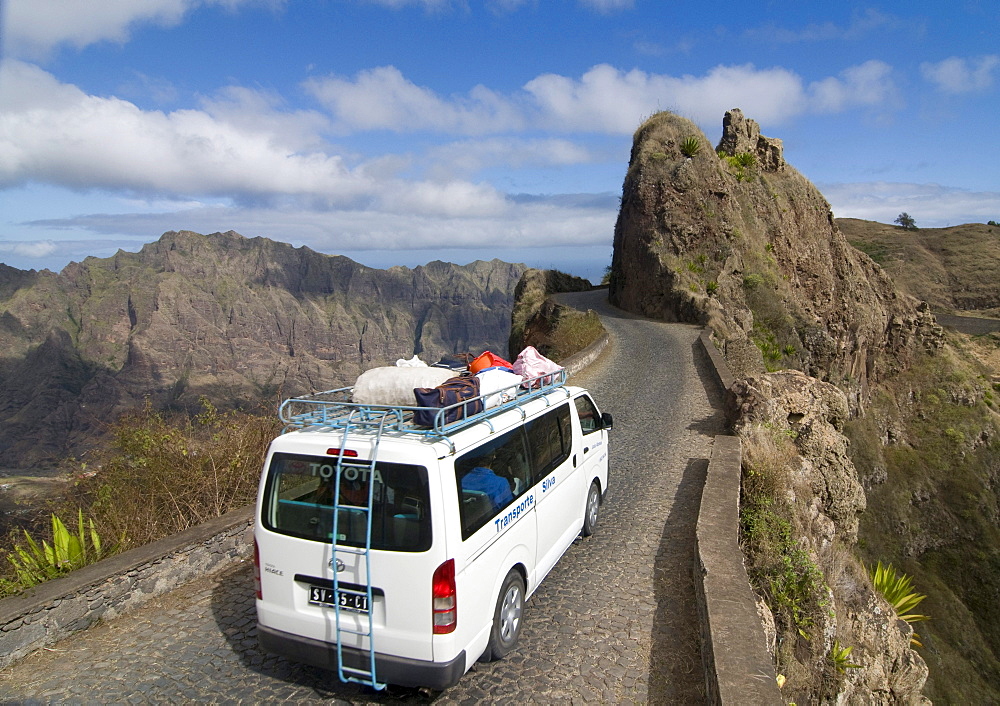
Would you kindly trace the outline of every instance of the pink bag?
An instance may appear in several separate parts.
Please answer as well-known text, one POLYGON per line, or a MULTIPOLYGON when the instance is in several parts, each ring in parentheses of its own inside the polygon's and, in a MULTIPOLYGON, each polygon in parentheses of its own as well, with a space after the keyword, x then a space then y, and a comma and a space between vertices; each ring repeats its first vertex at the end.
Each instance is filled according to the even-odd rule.
MULTIPOLYGON (((512 367, 514 372, 520 375, 526 381, 550 373, 554 373, 564 370, 561 366, 542 355, 532 346, 527 346, 518 356, 512 367)), ((540 384, 551 384, 554 380, 554 376, 548 375, 538 380, 523 383, 525 387, 536 387, 540 384)))

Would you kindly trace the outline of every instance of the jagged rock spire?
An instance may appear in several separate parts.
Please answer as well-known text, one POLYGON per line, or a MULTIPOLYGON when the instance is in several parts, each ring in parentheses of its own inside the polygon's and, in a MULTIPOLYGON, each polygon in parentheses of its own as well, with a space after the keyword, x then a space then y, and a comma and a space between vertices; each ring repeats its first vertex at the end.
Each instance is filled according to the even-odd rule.
POLYGON ((735 108, 726 112, 723 121, 723 135, 716 149, 729 155, 748 152, 756 156, 759 167, 764 171, 777 172, 785 166, 782 139, 763 137, 757 122, 744 116, 741 110, 735 108))

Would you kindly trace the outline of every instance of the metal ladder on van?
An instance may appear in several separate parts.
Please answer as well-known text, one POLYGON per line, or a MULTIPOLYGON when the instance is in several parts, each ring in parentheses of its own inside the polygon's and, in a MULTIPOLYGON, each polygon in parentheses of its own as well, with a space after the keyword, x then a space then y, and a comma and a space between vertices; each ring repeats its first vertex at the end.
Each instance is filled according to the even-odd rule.
MULTIPOLYGON (((378 448, 388 414, 372 415, 362 411, 352 412, 344 427, 341 445, 336 467, 331 545, 335 609, 338 674, 341 681, 358 683, 370 686, 376 690, 383 690, 387 684, 378 681, 376 674, 374 635, 374 606, 370 562, 376 460, 378 448), (344 452, 349 432, 360 427, 375 428, 376 432, 368 470, 368 493, 366 506, 340 504, 340 490, 343 468, 344 452), (363 556, 365 577, 364 584, 367 609, 367 629, 356 629, 342 625, 342 592, 337 569, 337 552, 363 556), (342 507, 352 512, 364 512, 366 527, 364 548, 338 547, 338 522, 342 507), (367 643, 367 648, 362 647, 362 652, 367 653, 367 669, 344 665, 343 640, 345 635, 361 636, 361 644, 367 643), (357 412, 359 420, 353 420, 357 412)), ((358 595, 358 591, 347 589, 345 593, 358 595)))

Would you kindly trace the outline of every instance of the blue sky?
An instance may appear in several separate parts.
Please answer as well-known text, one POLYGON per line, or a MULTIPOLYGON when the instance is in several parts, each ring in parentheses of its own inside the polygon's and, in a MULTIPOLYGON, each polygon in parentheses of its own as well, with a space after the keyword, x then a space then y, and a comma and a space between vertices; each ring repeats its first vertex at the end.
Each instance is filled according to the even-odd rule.
POLYGON ((691 118, 717 143, 725 110, 737 107, 785 144, 785 158, 822 190, 837 215, 890 222, 904 210, 924 228, 1000 219, 1000 4, 994 0, 891 2, 678 2, 638 0, 3 0, 0 16, 0 262, 23 269, 60 269, 73 260, 137 249, 169 230, 235 231, 347 256, 374 267, 497 258, 598 278, 610 259, 613 229, 633 132, 644 118, 663 108, 691 118))

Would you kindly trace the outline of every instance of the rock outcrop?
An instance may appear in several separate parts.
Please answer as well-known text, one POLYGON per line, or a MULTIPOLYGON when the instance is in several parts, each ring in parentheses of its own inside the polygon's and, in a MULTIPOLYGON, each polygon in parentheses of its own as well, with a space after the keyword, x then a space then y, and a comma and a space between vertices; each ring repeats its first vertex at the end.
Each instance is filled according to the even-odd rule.
MULTIPOLYGON (((804 600, 797 608, 800 624, 775 626, 775 618, 764 604, 758 608, 764 613, 771 653, 789 680, 785 694, 797 702, 836 701, 840 703, 925 703, 921 693, 929 671, 922 657, 910 647, 914 629, 897 617, 891 606, 873 590, 863 566, 847 550, 857 541, 859 520, 866 507, 866 498, 856 469, 848 453, 849 442, 842 432, 849 415, 846 395, 836 387, 796 371, 787 370, 735 382, 731 399, 735 430, 750 453, 750 473, 772 473, 779 498, 790 509, 792 535, 812 566, 820 567, 824 577, 818 606, 804 600), (850 646, 850 663, 857 666, 838 672, 829 655, 850 646), (774 452, 774 438, 789 441, 784 453, 774 452), (795 643, 778 645, 778 626, 785 639, 795 643)), ((770 588, 787 600, 794 600, 791 590, 770 588)))
POLYGON ((912 630, 875 591, 853 551, 867 499, 844 432, 846 423, 864 412, 878 385, 942 344, 942 333, 926 305, 897 291, 887 274, 867 256, 851 247, 836 226, 828 203, 814 186, 784 160, 781 141, 761 136, 758 124, 734 110, 726 114, 722 139, 715 151, 694 123, 669 113, 655 114, 636 131, 616 228, 609 298, 623 309, 661 319, 706 324, 738 380, 731 389, 733 426, 744 439, 743 536, 750 577, 775 614, 762 604, 762 620, 777 638, 772 646, 778 672, 787 678, 784 694, 800 703, 920 703, 928 667, 910 645, 912 630), (850 646, 851 666, 833 658, 850 646))
POLYGON ((926 305, 897 292, 889 277, 869 258, 851 247, 837 228, 828 203, 809 181, 783 161, 780 141, 762 137, 756 123, 735 110, 727 113, 718 153, 708 148, 708 140, 692 122, 666 112, 652 116, 636 132, 615 233, 610 298, 620 307, 663 319, 699 322, 711 326, 737 376, 759 374, 769 368, 794 367, 847 389, 855 412, 872 383, 904 365, 916 350, 939 345, 940 334, 926 305), (686 140, 696 139, 701 147, 689 157, 681 150, 686 140))
POLYGON ((372 269, 340 256, 330 256, 261 238, 247 239, 233 232, 206 235, 171 231, 137 253, 120 252, 108 259, 91 258, 69 265, 59 274, 0 269, 0 451, 5 467, 47 463, 85 448, 119 413, 150 398, 157 407, 194 407, 202 394, 221 406, 274 404, 278 397, 349 385, 363 369, 418 355, 431 363, 445 353, 506 349, 515 287, 525 267, 496 260, 461 266, 436 261, 418 268, 372 269))

